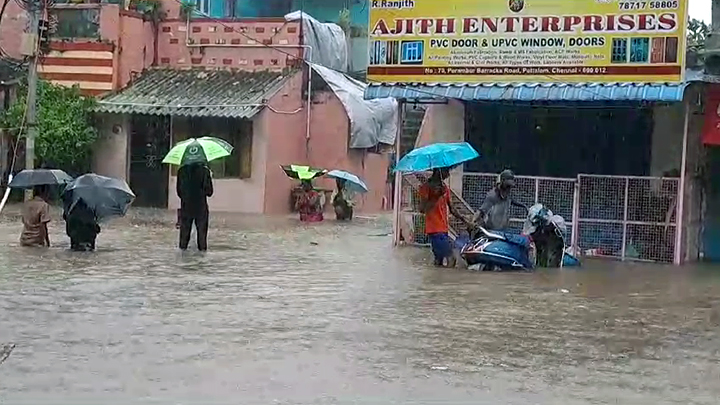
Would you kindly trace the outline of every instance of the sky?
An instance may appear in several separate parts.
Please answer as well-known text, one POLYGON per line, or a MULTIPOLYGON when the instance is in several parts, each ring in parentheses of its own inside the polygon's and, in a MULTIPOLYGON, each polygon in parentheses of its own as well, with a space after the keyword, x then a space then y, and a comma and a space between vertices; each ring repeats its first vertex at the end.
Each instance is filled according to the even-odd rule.
POLYGON ((710 23, 711 17, 711 0, 689 0, 689 12, 690 18, 700 19, 705 21, 706 23, 710 23))

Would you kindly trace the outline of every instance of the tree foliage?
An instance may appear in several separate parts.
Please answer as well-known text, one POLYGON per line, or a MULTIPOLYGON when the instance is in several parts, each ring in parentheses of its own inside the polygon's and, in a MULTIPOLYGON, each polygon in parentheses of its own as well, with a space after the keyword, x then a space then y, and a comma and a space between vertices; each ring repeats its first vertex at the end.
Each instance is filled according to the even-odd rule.
POLYGON ((696 19, 691 19, 688 24, 688 37, 687 39, 688 47, 698 49, 704 49, 705 43, 707 37, 710 32, 710 28, 704 21, 696 19))
MULTIPOLYGON (((96 104, 94 99, 80 94, 79 88, 58 86, 41 80, 38 84, 37 122, 38 136, 35 143, 36 157, 36 166, 44 166, 62 169, 68 172, 77 174, 85 172, 90 169, 93 145, 97 138, 98 133, 93 125, 91 108, 96 104)), ((22 85, 18 93, 18 98, 14 104, 0 116, 0 121, 3 128, 10 128, 9 133, 19 140, 27 135, 27 127, 24 123, 26 118, 27 85, 22 85)))

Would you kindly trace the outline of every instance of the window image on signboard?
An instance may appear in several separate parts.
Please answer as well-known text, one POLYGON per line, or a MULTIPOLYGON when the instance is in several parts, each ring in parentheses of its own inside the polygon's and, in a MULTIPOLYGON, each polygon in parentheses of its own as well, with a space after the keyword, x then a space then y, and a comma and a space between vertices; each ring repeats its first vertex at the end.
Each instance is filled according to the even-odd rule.
POLYGON ((637 63, 641 63, 648 62, 649 50, 649 38, 646 37, 642 38, 632 38, 631 41, 630 58, 630 62, 637 63))
POLYGON ((401 64, 422 64, 424 58, 423 55, 424 41, 403 41, 401 45, 402 53, 401 64))
POLYGON ((628 59, 628 42, 626 38, 612 38, 612 48, 611 63, 627 63, 628 59))
POLYGON ((657 37, 652 39, 651 52, 651 63, 655 64, 658 63, 664 63, 665 53, 665 37, 657 37))

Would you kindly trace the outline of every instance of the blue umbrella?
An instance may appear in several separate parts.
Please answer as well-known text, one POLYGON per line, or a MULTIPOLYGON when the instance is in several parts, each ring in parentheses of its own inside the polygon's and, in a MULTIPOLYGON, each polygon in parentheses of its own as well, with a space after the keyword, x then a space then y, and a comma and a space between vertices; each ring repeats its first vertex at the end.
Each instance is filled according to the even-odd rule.
POLYGON ((438 143, 412 150, 398 162, 395 171, 406 172, 416 172, 425 171, 438 168, 448 168, 476 158, 480 156, 478 152, 466 141, 461 143, 438 143))
POLYGON ((365 193, 368 192, 368 188, 364 182, 357 176, 348 172, 339 170, 332 170, 326 175, 329 177, 346 180, 346 187, 349 191, 361 193, 365 193))

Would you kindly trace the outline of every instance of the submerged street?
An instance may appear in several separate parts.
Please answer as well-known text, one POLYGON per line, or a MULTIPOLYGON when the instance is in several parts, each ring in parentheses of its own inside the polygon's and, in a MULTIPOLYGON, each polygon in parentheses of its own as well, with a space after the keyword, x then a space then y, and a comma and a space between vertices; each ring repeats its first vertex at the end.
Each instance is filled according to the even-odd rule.
POLYGON ((301 226, 295 220, 213 216, 207 256, 178 253, 173 213, 144 211, 103 227, 96 253, 71 253, 61 220, 51 222, 52 249, 43 251, 18 247, 19 221, 7 216, 0 225, 0 343, 16 343, 16 349, 0 367, 0 402, 4 404, 128 404, 345 404, 436 403, 461 404, 717 404, 720 400, 720 270, 713 268, 686 268, 593 261, 578 270, 522 274, 474 273, 463 270, 432 268, 430 251, 411 248, 392 249, 390 219, 362 220, 343 226, 330 221, 314 226, 301 226))

